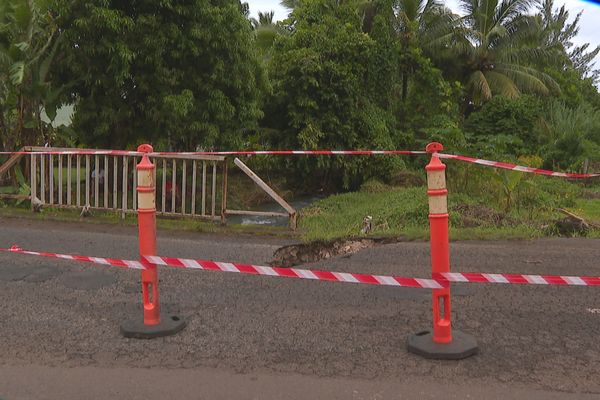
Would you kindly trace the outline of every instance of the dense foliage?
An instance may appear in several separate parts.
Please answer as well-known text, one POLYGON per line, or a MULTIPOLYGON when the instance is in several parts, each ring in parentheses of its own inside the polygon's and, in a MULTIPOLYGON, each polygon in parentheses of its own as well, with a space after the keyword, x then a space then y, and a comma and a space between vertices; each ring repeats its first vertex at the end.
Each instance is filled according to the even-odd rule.
MULTIPOLYGON (((273 86, 271 100, 268 104, 263 124, 277 134, 269 136, 269 147, 281 148, 329 149, 334 148, 391 148, 395 145, 393 118, 390 112, 378 103, 381 92, 377 90, 379 80, 388 81, 394 77, 385 75, 384 71, 391 71, 393 66, 386 68, 381 63, 392 64, 393 60, 382 60, 377 55, 378 41, 362 31, 362 20, 352 5, 338 5, 336 1, 325 2, 308 2, 304 7, 296 9, 292 15, 296 20, 293 34, 281 38, 276 45, 269 72, 273 86), (375 70, 379 70, 379 74, 371 74, 375 70)), ((343 182, 344 186, 351 186, 364 176, 386 173, 392 167, 390 159, 381 158, 373 162, 357 158, 323 158, 318 161, 319 178, 326 185, 332 182, 343 182)), ((303 162, 302 172, 310 173, 315 168, 303 162)))
MULTIPOLYGON (((291 11, 287 20, 275 22, 270 11, 251 19, 246 4, 236 0, 133 0, 5 0, 0 5, 0 145, 6 150, 29 144, 132 147, 141 141, 151 141, 159 148, 175 150, 253 148, 422 148, 427 141, 441 140, 448 149, 504 160, 534 159, 546 167, 577 170, 600 158, 599 75, 593 64, 600 49, 573 45, 581 18, 554 6, 553 0, 460 0, 460 15, 437 0, 290 0, 281 2, 291 11), (69 129, 52 127, 58 105, 74 105, 73 121, 69 129)), ((370 158, 263 161, 262 166, 284 166, 298 182, 336 189, 357 187, 372 176, 389 182, 406 165, 398 158, 370 158)))
POLYGON ((77 104, 73 127, 79 132, 82 141, 91 146, 124 146, 148 139, 171 148, 193 148, 197 146, 241 146, 244 130, 253 128, 261 114, 259 103, 259 92, 264 83, 253 43, 250 24, 242 14, 239 2, 232 0, 209 1, 205 0, 167 1, 140 0, 131 2, 96 0, 56 0, 55 5, 64 40, 57 78, 60 82, 72 82, 71 101, 77 104))

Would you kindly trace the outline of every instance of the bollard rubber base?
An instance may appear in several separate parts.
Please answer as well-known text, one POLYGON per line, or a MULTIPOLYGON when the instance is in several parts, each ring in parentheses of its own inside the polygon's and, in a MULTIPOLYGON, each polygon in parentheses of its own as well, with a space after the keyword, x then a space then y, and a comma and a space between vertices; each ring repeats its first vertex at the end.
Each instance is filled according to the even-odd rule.
POLYGON ((420 332, 416 334, 409 336, 407 343, 409 352, 422 356, 429 359, 458 360, 469 357, 478 353, 478 346, 475 337, 453 329, 452 334, 453 339, 451 343, 445 344, 435 343, 432 338, 432 333, 428 331, 420 332))
POLYGON ((120 327, 121 334, 127 338, 148 339, 173 335, 179 332, 185 328, 186 322, 180 317, 173 315, 168 315, 164 317, 161 316, 161 320, 160 324, 154 325, 145 325, 143 321, 143 316, 123 322, 120 327))

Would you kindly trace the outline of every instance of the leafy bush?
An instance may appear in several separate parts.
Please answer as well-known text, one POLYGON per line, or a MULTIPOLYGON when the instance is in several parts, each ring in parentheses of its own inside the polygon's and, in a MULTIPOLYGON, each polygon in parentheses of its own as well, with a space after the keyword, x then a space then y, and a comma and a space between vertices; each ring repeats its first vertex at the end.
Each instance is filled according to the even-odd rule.
POLYGON ((541 152, 544 157, 544 168, 560 168, 568 170, 580 170, 584 159, 589 158, 598 160, 600 156, 600 115, 596 109, 584 102, 573 109, 562 102, 556 101, 551 103, 548 109, 545 123, 537 128, 545 138, 546 143, 541 152))
POLYGON ((543 111, 542 104, 539 99, 532 96, 523 96, 513 100, 500 96, 496 96, 486 103, 478 110, 469 115, 464 124, 464 129, 471 139, 474 152, 483 156, 493 155, 494 156, 531 154, 536 151, 539 146, 541 139, 532 128, 541 122, 543 111))
POLYGON ((369 193, 382 193, 391 190, 390 186, 376 179, 370 179, 362 184, 360 190, 360 192, 369 193))
MULTIPOLYGON (((344 3, 333 5, 329 2, 302 2, 291 15, 295 22, 293 35, 281 37, 275 44, 276 51, 270 65, 270 75, 273 92, 267 103, 263 122, 274 134, 269 136, 271 148, 328 149, 379 149, 396 147, 393 138, 394 119, 391 113, 378 104, 379 94, 372 90, 377 80, 385 80, 385 76, 372 76, 371 69, 383 61, 376 55, 377 41, 362 32, 362 22, 352 5, 344 3)), ((282 161, 287 170, 293 170, 298 180, 302 182, 307 180, 318 181, 324 186, 333 189, 358 189, 363 181, 372 177, 380 177, 404 166, 399 157, 318 157, 282 161)))

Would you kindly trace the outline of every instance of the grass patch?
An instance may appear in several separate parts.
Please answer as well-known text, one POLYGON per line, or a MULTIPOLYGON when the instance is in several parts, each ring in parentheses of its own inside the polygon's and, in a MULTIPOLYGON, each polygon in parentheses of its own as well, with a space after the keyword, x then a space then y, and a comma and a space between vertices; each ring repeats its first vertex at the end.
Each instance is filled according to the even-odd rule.
MULTIPOLYGON (((428 220, 427 213, 427 199, 426 194, 422 188, 407 188, 373 192, 357 192, 334 195, 319 201, 301 212, 300 226, 304 233, 303 238, 307 241, 317 240, 321 239, 326 240, 359 235, 363 222, 363 218, 368 215, 372 216, 372 235, 384 236, 389 235, 398 235, 426 225, 428 220)), ((415 236, 421 236, 419 232, 414 232, 415 236)))
MULTIPOLYGON (((511 199, 516 204, 507 212, 505 208, 507 203, 499 196, 500 201, 493 202, 494 192, 482 192, 477 196, 470 196, 464 193, 453 193, 449 194, 450 224, 450 236, 452 240, 477 240, 526 239, 557 235, 556 231, 552 228, 555 221, 565 217, 556 211, 557 207, 573 206, 572 211, 593 222, 600 224, 600 199, 588 200, 575 198, 579 187, 563 181, 558 184, 550 182, 542 182, 531 189, 531 184, 519 193, 514 194, 511 199)), ((305 241, 324 240, 361 236, 364 216, 373 216, 371 236, 404 236, 410 239, 427 239, 429 235, 428 205, 425 187, 396 188, 377 182, 367 182, 361 191, 336 195, 323 199, 301 213, 300 226, 303 231, 303 237, 305 241)), ((588 236, 600 236, 597 230, 591 230, 588 236)))
POLYGON ((590 222, 596 224, 600 225, 600 199, 576 199, 574 207, 567 208, 568 210, 590 222))

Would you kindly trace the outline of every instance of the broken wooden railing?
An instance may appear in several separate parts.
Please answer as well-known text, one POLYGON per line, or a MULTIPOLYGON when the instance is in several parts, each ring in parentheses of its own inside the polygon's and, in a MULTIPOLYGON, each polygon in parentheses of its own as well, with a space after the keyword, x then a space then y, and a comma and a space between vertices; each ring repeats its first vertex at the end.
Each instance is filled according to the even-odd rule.
POLYGON ((255 173, 245 164, 238 158, 234 158, 234 164, 239 168, 251 179, 266 193, 286 211, 286 213, 276 212, 251 211, 247 210, 226 210, 226 213, 232 215, 242 215, 265 216, 284 217, 288 217, 291 230, 295 230, 297 226, 297 213, 295 209, 280 196, 270 187, 255 173))

